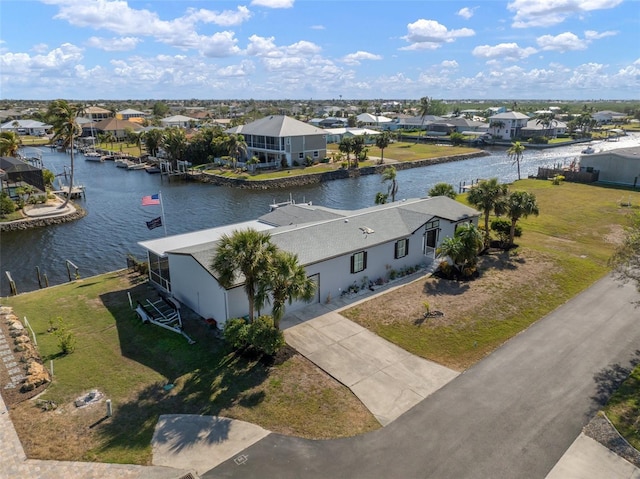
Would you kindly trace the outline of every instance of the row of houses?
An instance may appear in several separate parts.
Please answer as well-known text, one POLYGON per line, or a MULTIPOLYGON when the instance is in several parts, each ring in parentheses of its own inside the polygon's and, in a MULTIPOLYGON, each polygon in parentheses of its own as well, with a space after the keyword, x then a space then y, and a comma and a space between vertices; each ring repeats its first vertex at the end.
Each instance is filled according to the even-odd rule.
MULTIPOLYGON (((307 204, 291 204, 277 208, 256 220, 146 241, 139 243, 147 252, 150 280, 157 288, 169 294, 205 318, 213 318, 221 327, 229 318, 242 317, 248 314, 248 303, 241 281, 229 288, 223 288, 211 266, 220 237, 250 228, 269 233, 272 242, 281 249, 295 254, 308 275, 317 285, 314 303, 329 302, 347 292, 380 284, 393 276, 392 271, 399 272, 408 268, 425 267, 436 261, 436 250, 444 238, 453 236, 458 225, 469 222, 477 225, 479 212, 447 197, 434 197, 405 200, 353 211, 338 210, 307 204)), ((288 311, 296 310, 309 303, 297 302, 288 307, 288 311)))

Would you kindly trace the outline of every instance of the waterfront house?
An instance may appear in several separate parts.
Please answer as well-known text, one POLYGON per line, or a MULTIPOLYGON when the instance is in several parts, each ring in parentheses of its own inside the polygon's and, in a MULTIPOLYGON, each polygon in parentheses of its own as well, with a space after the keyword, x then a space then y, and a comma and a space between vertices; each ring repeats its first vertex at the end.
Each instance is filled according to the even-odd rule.
POLYGON ((10 121, 0 125, 0 131, 11 131, 19 135, 45 136, 46 132, 52 128, 52 125, 46 124, 40 121, 27 119, 28 120, 18 120, 10 121))
MULTIPOLYGON (((211 267, 218 241, 222 235, 249 228, 268 232, 273 243, 283 250, 296 254, 307 273, 317 284, 317 291, 313 303, 328 302, 346 292, 381 284, 407 268, 424 267, 436 261, 436 249, 445 237, 452 237, 458 224, 470 222, 477 225, 479 212, 447 197, 435 197, 405 200, 353 211, 337 210, 305 204, 301 205, 291 204, 277 208, 256 220, 217 228, 141 242, 141 246, 147 250, 150 280, 157 288, 168 293, 203 317, 215 319, 221 327, 229 318, 246 316, 248 304, 241 281, 227 290, 220 285, 211 267)), ((288 307, 289 312, 304 306, 308 303, 298 302, 288 307)))
POLYGON ((26 184, 35 188, 40 192, 46 192, 45 183, 42 169, 24 161, 22 159, 13 157, 0 157, 0 170, 4 170, 4 175, 2 179, 2 186, 0 190, 7 192, 10 198, 15 199, 19 198, 16 189, 26 184))
POLYGON ((597 121, 600 124, 613 124, 622 122, 627 116, 626 114, 618 112, 607 110, 603 110, 605 111, 600 111, 596 112, 591 115, 593 119, 597 121))
POLYGON ((100 133, 112 133, 118 141, 123 141, 126 137, 128 129, 137 132, 144 128, 139 124, 131 121, 118 119, 112 117, 89 124, 86 124, 82 126, 84 136, 86 131, 90 136, 94 136, 100 133))
POLYGON ((327 143, 339 143, 344 138, 351 138, 357 136, 364 136, 365 140, 365 144, 374 144, 376 136, 381 134, 380 131, 363 128, 355 128, 344 127, 340 128, 329 128, 325 129, 327 134, 327 143))
POLYGON ((166 128, 175 127, 186 128, 190 128, 195 126, 201 122, 194 118, 182 115, 172 115, 174 116, 167 117, 160 120, 161 125, 166 128))
POLYGON ((372 114, 368 113, 362 113, 356 117, 357 125, 363 127, 368 127, 372 128, 383 129, 385 125, 390 124, 393 120, 385 116, 372 114))
POLYGON ((498 113, 489 117, 489 129, 488 131, 494 138, 499 139, 512 140, 510 139, 520 138, 522 128, 526 127, 530 118, 525 114, 518 112, 509 111, 509 112, 498 113))
POLYGON ((112 111, 96 106, 85 107, 82 113, 84 117, 88 118, 94 121, 98 121, 110 118, 112 118, 114 115, 112 111))
POLYGON ((538 137, 556 138, 559 135, 565 134, 567 130, 567 126, 566 123, 558 120, 551 120, 551 123, 547 126, 535 119, 532 119, 527 122, 526 126, 522 127, 520 133, 522 138, 526 139, 538 137))
POLYGON ((308 156, 316 162, 326 157, 326 130, 283 115, 271 115, 247 124, 227 129, 226 134, 242 134, 247 145, 247 158, 258 157, 261 166, 285 167, 292 166, 296 163, 302 164, 308 156))
POLYGON ((600 151, 589 154, 583 154, 580 159, 580 170, 590 172, 595 171, 599 171, 598 181, 613 184, 636 187, 640 186, 640 146, 632 146, 634 147, 621 148, 605 151, 600 151))
POLYGON ((125 109, 117 112, 116 116, 118 119, 129 120, 135 119, 139 121, 149 116, 147 113, 133 109, 125 109))

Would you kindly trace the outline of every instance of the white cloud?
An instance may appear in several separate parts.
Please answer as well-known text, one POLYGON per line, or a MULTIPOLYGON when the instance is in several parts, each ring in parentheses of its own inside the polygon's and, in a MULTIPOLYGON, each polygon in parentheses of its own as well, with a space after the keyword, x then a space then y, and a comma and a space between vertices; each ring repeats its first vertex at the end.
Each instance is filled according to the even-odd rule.
POLYGON ((621 4, 623 0, 514 0, 507 5, 508 10, 514 12, 513 27, 518 28, 549 26, 561 23, 569 17, 584 14, 595 10, 608 9, 613 8, 621 4))
POLYGON ((618 32, 616 31, 612 31, 598 32, 590 30, 588 30, 584 32, 585 35, 585 39, 590 40, 594 40, 604 38, 610 36, 614 36, 618 34, 618 32))
POLYGON ((474 8, 464 7, 457 12, 457 15, 468 20, 469 19, 474 15, 474 12, 477 7, 474 8))
POLYGON ((324 30, 327 28, 323 25, 312 25, 310 28, 314 30, 324 30))
POLYGON ((547 51, 552 50, 563 52, 569 51, 582 50, 587 49, 587 43, 585 40, 581 40, 578 36, 570 32, 565 32, 555 36, 549 35, 544 35, 536 39, 537 43, 542 49, 547 51))
POLYGON ((198 38, 198 44, 193 46, 198 48, 206 57, 222 57, 234 55, 240 53, 240 49, 237 45, 237 40, 234 35, 234 32, 224 31, 226 32, 218 32, 211 36, 207 37, 202 36, 198 38))
POLYGON ((94 36, 87 39, 87 45, 91 47, 106 51, 126 51, 133 50, 141 40, 141 39, 134 37, 126 37, 112 38, 108 39, 94 36))
POLYGON ((249 44, 245 52, 251 56, 274 58, 278 58, 295 56, 306 57, 317 54, 322 50, 319 46, 311 42, 305 41, 300 41, 288 46, 276 46, 274 37, 261 37, 257 35, 252 35, 249 39, 249 44))
POLYGON ((375 54, 363 51, 357 51, 357 52, 345 55, 341 60, 344 63, 350 65, 360 65, 361 61, 368 60, 382 60, 382 56, 375 54))
POLYGON ((520 60, 526 58, 531 55, 537 53, 536 49, 532 47, 522 48, 517 45, 517 43, 504 43, 493 46, 485 45, 475 47, 472 53, 473 55, 481 58, 501 60, 520 60))
POLYGON ((196 10, 192 9, 189 10, 187 15, 179 20, 194 23, 212 23, 223 27, 236 26, 241 24, 251 18, 251 12, 244 6, 238 6, 236 11, 230 10, 219 12, 203 9, 196 10))
POLYGON ((39 43, 34 45, 31 49, 33 51, 37 53, 42 54, 46 53, 49 49, 48 45, 44 43, 39 43))
POLYGON ((458 62, 454 60, 446 60, 442 62, 441 62, 440 66, 447 69, 457 69, 459 66, 458 62))
POLYGON ((254 6, 261 6, 271 8, 289 8, 293 7, 294 0, 252 0, 251 5, 254 6))
POLYGON ((412 44, 408 46, 400 49, 405 50, 437 49, 445 43, 453 42, 457 38, 473 36, 475 33, 472 29, 465 28, 454 30, 448 30, 445 26, 434 20, 419 19, 415 22, 407 25, 408 33, 402 38, 412 44))

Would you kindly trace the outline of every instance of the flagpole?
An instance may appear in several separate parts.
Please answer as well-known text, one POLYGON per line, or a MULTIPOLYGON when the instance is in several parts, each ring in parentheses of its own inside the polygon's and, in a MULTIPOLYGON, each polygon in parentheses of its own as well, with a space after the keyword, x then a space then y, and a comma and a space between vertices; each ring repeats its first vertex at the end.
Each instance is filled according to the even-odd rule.
POLYGON ((162 221, 164 229, 165 235, 166 236, 168 235, 167 232, 166 222, 164 210, 164 206, 163 204, 161 192, 159 192, 159 198, 161 207, 162 221))

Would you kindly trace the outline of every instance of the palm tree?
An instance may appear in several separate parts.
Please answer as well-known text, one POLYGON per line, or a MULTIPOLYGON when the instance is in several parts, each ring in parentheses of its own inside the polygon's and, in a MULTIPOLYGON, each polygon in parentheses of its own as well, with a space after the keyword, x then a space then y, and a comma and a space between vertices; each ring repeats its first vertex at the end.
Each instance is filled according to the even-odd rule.
POLYGON ((365 149, 365 136, 357 136, 352 138, 352 150, 354 154, 354 168, 358 168, 360 157, 362 153, 365 149))
POLYGON ((164 136, 163 147, 172 163, 173 168, 176 169, 178 161, 182 160, 187 146, 187 142, 184 130, 176 127, 168 130, 164 136))
MULTIPOLYGON (((425 96, 420 99, 420 103, 418 108, 418 112, 421 118, 421 132, 424 126, 425 117, 430 113, 432 106, 433 101, 431 97, 425 96)), ((419 132, 416 143, 419 142, 420 134, 419 132)))
POLYGON ((277 249, 271 241, 268 233, 249 228, 245 230, 236 230, 230 235, 223 235, 219 241, 211 266, 218 276, 219 283, 225 288, 231 288, 244 278, 244 288, 249 304, 249 319, 253 320, 256 303, 256 299, 260 284, 259 279, 270 267, 277 249))
POLYGON ((290 304, 295 300, 310 301, 314 297, 316 290, 316 283, 308 277, 304 267, 298 263, 297 255, 278 250, 272 258, 268 274, 264 275, 259 287, 257 304, 261 305, 268 300, 272 305, 272 315, 275 329, 279 329, 280 321, 284 315, 285 305, 290 304))
POLYGON ((21 145, 21 140, 19 136, 13 131, 2 131, 0 134, 0 156, 5 156, 16 157, 19 149, 21 145))
POLYGON ((340 152, 344 153, 346 156, 347 168, 350 168, 350 153, 353 152, 353 138, 347 137, 342 138, 338 146, 340 152))
POLYGON ((65 100, 55 100, 49 105, 47 113, 48 121, 52 124, 53 134, 51 141, 53 143, 60 141, 63 147, 70 149, 70 163, 69 190, 64 202, 59 208, 62 209, 66 208, 70 199, 73 186, 74 172, 75 168, 74 161, 74 139, 82 133, 82 129, 77 122, 77 118, 82 114, 82 109, 77 105, 71 104, 65 100))
POLYGON ((436 184, 429 190, 428 195, 432 197, 439 196, 444 196, 448 197, 452 199, 456 199, 457 195, 455 189, 452 185, 445 183, 441 182, 436 184))
POLYGON ((164 141, 164 132, 159 129, 153 129, 146 131, 143 135, 143 140, 145 144, 146 149, 150 156, 155 157, 157 156, 160 147, 164 141))
POLYGON ((379 164, 384 164, 384 149, 388 147, 391 141, 391 134, 387 131, 385 131, 380 134, 376 136, 375 141, 376 146, 380 149, 381 153, 379 164))
POLYGON ((110 143, 111 145, 112 151, 113 149, 114 142, 118 141, 117 140, 117 138, 114 132, 112 131, 107 131, 109 132, 105 132, 105 143, 110 143))
POLYGON ((465 223, 457 227, 454 237, 445 237, 436 251, 439 258, 444 258, 449 257, 453 263, 454 268, 463 276, 467 277, 472 275, 475 271, 477 262, 478 253, 483 243, 482 235, 476 226, 472 223, 465 223))
POLYGON ((537 116, 536 120, 536 124, 542 125, 545 130, 545 136, 547 137, 551 136, 550 133, 551 126, 555 124, 557 125, 557 121, 555 119, 555 114, 551 112, 552 113, 542 113, 537 116))
POLYGON ((383 170, 382 175, 382 182, 384 183, 389 182, 387 194, 387 197, 391 196, 391 201, 395 203, 395 197, 398 191, 397 174, 395 167, 389 166, 383 170))
POLYGON ((234 133, 228 135, 226 145, 229 156, 231 156, 233 160, 233 167, 235 168, 236 163, 241 157, 246 156, 248 150, 248 146, 245 140, 243 135, 239 134, 232 134, 234 133))
POLYGON ((509 158, 514 160, 512 164, 517 164, 518 181, 521 179, 520 164, 521 159, 522 159, 525 148, 519 141, 515 141, 512 145, 507 151, 509 158))
POLYGON ((501 200, 507 195, 508 187, 506 184, 500 184, 497 178, 493 178, 488 180, 480 180, 477 184, 470 188, 467 199, 469 203, 482 211, 484 216, 484 229, 485 241, 484 245, 487 249, 490 245, 489 215, 497 208, 501 207, 501 200))
POLYGON ((530 215, 538 216, 539 212, 539 208, 534 194, 522 191, 514 191, 506 199, 504 208, 506 215, 511 219, 511 225, 509 239, 509 245, 513 245, 517 221, 522 218, 526 218, 530 215))
POLYGON ((374 200, 376 205, 385 204, 387 203, 388 198, 388 194, 381 192, 377 192, 374 200))

